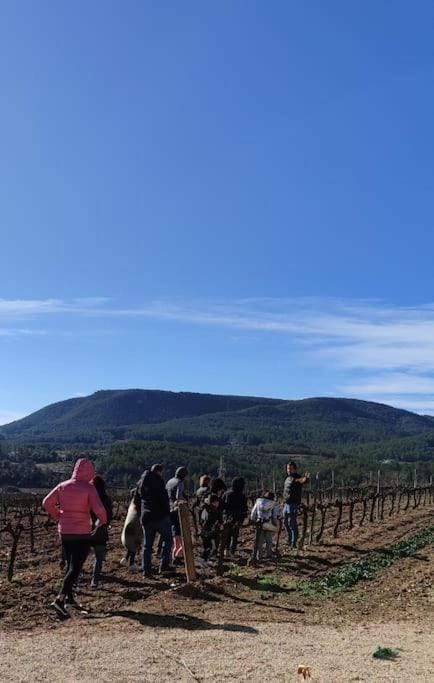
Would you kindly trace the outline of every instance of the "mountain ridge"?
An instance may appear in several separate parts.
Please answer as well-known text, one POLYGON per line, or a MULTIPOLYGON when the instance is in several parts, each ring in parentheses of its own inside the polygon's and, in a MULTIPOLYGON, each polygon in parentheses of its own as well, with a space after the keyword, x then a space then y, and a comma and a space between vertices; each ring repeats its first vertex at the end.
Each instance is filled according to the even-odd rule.
POLYGON ((156 440, 200 444, 221 444, 230 443, 257 444, 275 442, 312 447, 326 446, 336 448, 348 444, 360 444, 416 436, 434 429, 434 417, 420 415, 384 404, 357 399, 333 397, 318 397, 295 400, 245 396, 208 394, 141 389, 100 390, 88 396, 72 398, 46 406, 24 418, 0 427, 0 437, 13 441, 60 444, 67 443, 91 444, 130 440, 156 440))

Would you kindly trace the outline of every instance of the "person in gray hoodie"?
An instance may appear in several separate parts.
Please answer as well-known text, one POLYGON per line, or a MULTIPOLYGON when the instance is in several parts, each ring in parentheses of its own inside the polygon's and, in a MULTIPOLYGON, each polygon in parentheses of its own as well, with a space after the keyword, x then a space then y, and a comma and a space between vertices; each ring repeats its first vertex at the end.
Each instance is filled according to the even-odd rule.
POLYGON ((264 559, 264 549, 266 559, 272 558, 272 549, 273 535, 277 530, 278 508, 275 502, 275 497, 273 492, 268 491, 264 491, 263 495, 257 499, 252 509, 250 517, 252 522, 256 525, 260 526, 260 530, 255 559, 264 559))
POLYGON ((166 488, 169 497, 170 509, 170 515, 172 527, 173 541, 173 554, 172 559, 174 564, 182 564, 183 549, 179 516, 179 506, 182 502, 186 502, 187 498, 185 491, 185 485, 184 481, 187 476, 188 472, 187 468, 183 466, 176 469, 175 476, 167 481, 166 488))

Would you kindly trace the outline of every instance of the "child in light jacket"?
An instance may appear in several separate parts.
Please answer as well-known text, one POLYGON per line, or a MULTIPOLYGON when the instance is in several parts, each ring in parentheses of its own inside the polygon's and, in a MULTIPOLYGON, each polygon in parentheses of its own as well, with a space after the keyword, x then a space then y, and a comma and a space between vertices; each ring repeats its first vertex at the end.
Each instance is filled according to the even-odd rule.
POLYGON ((275 502, 275 497, 273 492, 269 491, 265 491, 262 496, 257 499, 252 509, 250 518, 253 523, 260 526, 260 530, 257 551, 257 557, 254 559, 271 558, 272 552, 273 534, 277 531, 278 507, 275 502))

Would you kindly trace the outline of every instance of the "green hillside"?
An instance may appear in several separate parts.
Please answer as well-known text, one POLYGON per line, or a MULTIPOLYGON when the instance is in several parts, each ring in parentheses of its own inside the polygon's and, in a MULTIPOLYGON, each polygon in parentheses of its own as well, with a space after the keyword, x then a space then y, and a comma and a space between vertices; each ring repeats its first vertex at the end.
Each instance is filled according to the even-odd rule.
POLYGON ((380 404, 352 399, 315 398, 296 401, 289 401, 268 405, 263 405, 237 411, 200 416, 194 419, 178 419, 156 425, 138 426, 126 430, 125 437, 197 443, 223 444, 230 442, 255 445, 271 442, 278 442, 300 448, 334 447, 346 444, 376 442, 394 438, 414 436, 434 428, 434 419, 380 404))
POLYGON ((131 390, 113 390, 99 391, 87 397, 74 398, 50 405, 22 419, 0 428, 0 435, 11 440, 41 442, 85 442, 92 443, 99 440, 112 441, 122 436, 129 425, 157 423, 178 418, 192 418, 208 413, 214 413, 222 411, 233 411, 257 405, 278 402, 272 399, 263 398, 228 396, 182 392, 177 393, 164 391, 133 389, 131 390))
POLYGON ((198 445, 246 445, 279 444, 306 452, 324 450, 332 453, 343 447, 386 442, 419 436, 434 429, 434 418, 372 402, 339 398, 316 398, 293 401, 280 401, 275 399, 157 391, 134 389, 135 390, 100 391, 87 397, 72 399, 48 406, 27 417, 0 428, 0 435, 11 441, 60 445, 64 444, 99 445, 128 440, 147 440, 198 445))

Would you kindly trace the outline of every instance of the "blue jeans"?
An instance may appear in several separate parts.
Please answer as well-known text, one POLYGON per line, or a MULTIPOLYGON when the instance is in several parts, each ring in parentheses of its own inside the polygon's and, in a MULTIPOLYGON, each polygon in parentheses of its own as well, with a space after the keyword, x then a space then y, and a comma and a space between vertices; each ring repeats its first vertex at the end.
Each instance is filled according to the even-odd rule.
POLYGON ((152 554, 153 546, 156 534, 159 533, 163 541, 160 567, 163 571, 168 568, 170 563, 170 556, 173 542, 172 535, 171 520, 169 515, 161 520, 149 522, 143 525, 144 540, 143 549, 143 572, 148 575, 152 570, 152 554))
POLYGON ((286 530, 288 534, 288 543, 291 547, 296 548, 298 539, 298 531, 297 514, 298 504, 286 504, 284 510, 284 525, 286 530))
POLYGON ((98 545, 94 547, 95 559, 93 567, 93 572, 92 579, 97 582, 100 578, 103 562, 105 558, 106 550, 106 545, 98 545))

